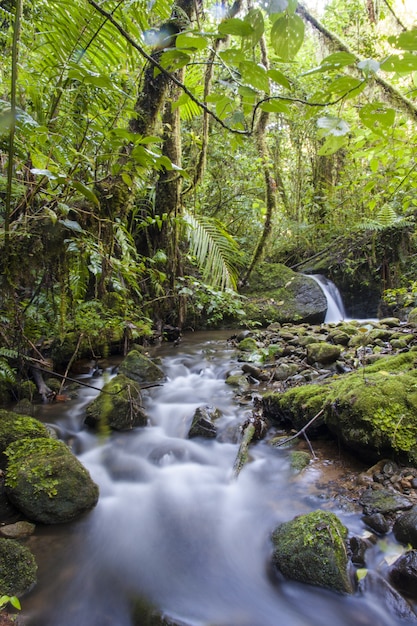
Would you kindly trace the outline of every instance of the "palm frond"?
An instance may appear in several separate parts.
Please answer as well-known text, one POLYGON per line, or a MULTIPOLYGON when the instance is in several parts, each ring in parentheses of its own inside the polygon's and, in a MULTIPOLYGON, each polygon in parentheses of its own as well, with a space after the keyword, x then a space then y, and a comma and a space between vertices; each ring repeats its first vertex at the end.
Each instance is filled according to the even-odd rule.
POLYGON ((195 259, 202 273, 204 282, 214 287, 223 289, 227 288, 236 289, 237 279, 237 269, 242 255, 236 242, 226 230, 219 220, 204 216, 185 213, 184 218, 191 254, 195 259))

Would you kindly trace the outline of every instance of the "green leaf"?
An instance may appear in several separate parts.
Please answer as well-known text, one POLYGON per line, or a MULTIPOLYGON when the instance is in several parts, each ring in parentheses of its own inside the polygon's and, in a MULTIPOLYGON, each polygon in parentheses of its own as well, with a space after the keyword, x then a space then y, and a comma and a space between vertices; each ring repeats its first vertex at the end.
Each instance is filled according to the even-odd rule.
POLYGON ((359 116, 363 124, 368 128, 377 134, 384 135, 387 130, 392 127, 395 121, 395 110, 387 107, 384 103, 377 103, 373 103, 364 105, 359 112, 359 116))
POLYGON ((95 193, 82 183, 79 181, 73 180, 69 183, 88 200, 92 202, 98 207, 100 207, 100 204, 98 199, 95 193))
POLYGON ((176 49, 171 49, 166 51, 161 55, 160 62, 163 67, 171 72, 173 72, 180 69, 186 65, 191 61, 191 57, 186 53, 176 49))
POLYGON ((251 24, 238 18, 230 18, 220 23, 218 28, 218 32, 223 35, 232 35, 244 37, 248 36, 253 34, 254 30, 251 24))
POLYGON ((281 72, 280 71, 275 69, 272 69, 267 71, 267 76, 274 82, 290 90, 291 86, 291 85, 289 81, 285 75, 281 72))
POLYGON ((269 81, 267 75, 266 69, 262 66, 252 61, 244 61, 239 64, 239 69, 243 78, 244 82, 261 91, 269 92, 269 81))
POLYGON ((399 55, 390 55, 381 65, 381 69, 388 72, 393 72, 406 73, 411 72, 417 70, 417 55, 410 52, 406 52, 399 55))
POLYGON ((412 50, 417 50, 417 28, 412 30, 403 32, 396 36, 392 36, 388 38, 388 42, 394 47, 400 49, 414 51, 412 50))
POLYGON ((280 100, 271 100, 262 103, 259 108, 264 111, 272 113, 283 113, 288 114, 290 113, 290 109, 286 103, 280 100))
POLYGON ((339 136, 329 135, 323 145, 318 151, 318 155, 323 156, 329 156, 333 154, 345 145, 347 144, 347 138, 344 136, 339 136))
POLYGON ((264 22, 263 15, 260 9, 251 9, 245 17, 244 20, 246 22, 250 25, 253 31, 246 39, 245 37, 244 43, 248 43, 250 47, 255 47, 260 40, 264 32, 264 22))
POLYGON ((78 232, 84 232, 83 228, 81 227, 79 223, 73 220, 65 219, 60 219, 59 222, 60 223, 64 226, 70 230, 78 232))
POLYGON ((314 73, 341 69, 339 68, 343 67, 350 65, 356 62, 356 58, 353 54, 345 52, 336 52, 324 58, 319 66, 302 74, 303 76, 310 75, 314 73))
POLYGON ((358 568, 356 572, 357 580, 360 581, 367 575, 368 571, 366 568, 358 568))
POLYGON ((327 88, 327 92, 330 94, 334 94, 340 97, 344 96, 355 97, 365 89, 366 85, 366 81, 357 79, 349 76, 342 76, 335 79, 327 88))
POLYGON ((289 5, 289 0, 262 0, 261 3, 262 8, 266 11, 268 15, 280 14, 287 10, 289 5))
POLYGON ((201 50, 205 49, 208 45, 208 41, 205 37, 191 33, 180 33, 176 38, 176 48, 181 48, 197 50, 201 50))
POLYGON ((271 43, 273 48, 277 55, 285 61, 291 61, 295 56, 303 43, 305 28, 302 18, 297 15, 288 15, 286 14, 278 18, 274 23, 271 30, 271 43))
POLYGON ((226 50, 219 53, 219 56, 226 64, 237 65, 247 57, 241 49, 230 48, 226 50))
POLYGON ((317 121, 317 126, 322 129, 321 136, 333 136, 338 137, 346 135, 350 130, 349 124, 344 120, 337 117, 331 116, 322 116, 317 121))

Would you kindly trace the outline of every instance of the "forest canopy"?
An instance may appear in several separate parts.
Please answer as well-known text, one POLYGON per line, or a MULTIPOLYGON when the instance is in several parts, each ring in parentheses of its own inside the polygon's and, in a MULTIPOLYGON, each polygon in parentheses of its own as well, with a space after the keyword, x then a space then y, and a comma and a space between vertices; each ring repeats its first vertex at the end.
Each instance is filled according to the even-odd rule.
POLYGON ((104 0, 0 0, 2 64, 0 71, 0 241, 1 252, 0 370, 6 378, 14 375, 8 358, 34 349, 44 338, 59 337, 62 341, 71 333, 91 339, 119 335, 130 341, 146 336, 166 324, 181 327, 191 311, 215 325, 226 314, 239 312, 238 290, 262 259, 301 268, 310 258, 320 259, 330 277, 352 277, 360 268, 363 281, 376 280, 381 290, 414 298, 415 251, 417 104, 417 11, 412 0, 330 0, 326 3, 291 0, 234 1, 219 4, 197 0, 104 0))

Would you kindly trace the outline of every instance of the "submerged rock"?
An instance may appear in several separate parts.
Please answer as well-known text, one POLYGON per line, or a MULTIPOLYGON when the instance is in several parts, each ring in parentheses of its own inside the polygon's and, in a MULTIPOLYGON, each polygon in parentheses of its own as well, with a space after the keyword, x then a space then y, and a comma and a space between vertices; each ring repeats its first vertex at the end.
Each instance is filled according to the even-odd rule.
POLYGON ((347 530, 335 514, 321 510, 296 517, 291 521, 282 524, 273 532, 272 539, 274 548, 273 557, 273 562, 286 578, 305 583, 327 588, 344 593, 353 593, 353 587, 348 572, 348 558, 346 544, 347 530))
POLYGON ((6 490, 9 500, 31 521, 49 524, 64 523, 74 520, 95 506, 97 502, 99 493, 98 488, 91 478, 88 472, 65 444, 57 440, 40 438, 41 439, 22 439, 11 444, 7 449, 8 463, 6 473, 6 490))

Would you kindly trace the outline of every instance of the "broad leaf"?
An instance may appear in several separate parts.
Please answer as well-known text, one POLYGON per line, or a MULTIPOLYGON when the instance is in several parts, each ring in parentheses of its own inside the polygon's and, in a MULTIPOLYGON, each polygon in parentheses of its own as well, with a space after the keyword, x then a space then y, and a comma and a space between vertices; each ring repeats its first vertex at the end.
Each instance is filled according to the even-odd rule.
POLYGON ((363 106, 359 112, 359 116, 363 124, 377 134, 384 135, 387 130, 392 127, 395 121, 395 110, 386 106, 384 103, 372 103, 363 106))
POLYGON ((288 9, 289 4, 289 0, 262 0, 261 5, 268 15, 272 15, 282 13, 288 9))
POLYGON ((254 62, 250 61, 244 61, 239 64, 239 69, 242 75, 243 81, 256 89, 266 92, 269 92, 269 82, 266 71, 264 67, 254 62))
POLYGON ((100 206, 99 200, 98 199, 95 193, 85 185, 79 181, 73 180, 72 180, 70 184, 88 200, 92 202, 98 207, 100 206))
POLYGON ((218 28, 218 32, 223 35, 232 35, 245 37, 253 34, 254 30, 251 24, 238 18, 230 18, 220 23, 218 28))
POLYGON ((226 50, 219 53, 219 57, 227 64, 236 65, 241 62, 245 60, 246 56, 241 49, 230 48, 226 50))
POLYGON ((279 17, 274 23, 271 30, 271 43, 273 48, 277 55, 285 61, 291 61, 295 56, 303 43, 305 28, 303 20, 297 15, 289 15, 287 14, 279 17))
POLYGON ((347 144, 347 138, 344 136, 337 136, 331 135, 327 137, 325 142, 318 152, 318 155, 323 156, 329 156, 335 153, 341 148, 347 144))
POLYGON ((281 72, 280 71, 275 69, 272 69, 267 71, 267 76, 274 82, 290 90, 291 86, 291 85, 289 81, 285 75, 281 72))
POLYGON ((171 49, 163 53, 160 59, 161 65, 166 69, 171 72, 173 72, 180 69, 186 65, 191 61, 191 57, 186 53, 176 49, 171 49))
POLYGON ((351 65, 356 62, 356 58, 353 54, 345 52, 338 52, 330 55, 323 59, 320 66, 308 71, 303 74, 304 76, 309 75, 320 72, 324 72, 332 70, 337 70, 343 67, 351 65))
POLYGON ((272 100, 264 102, 260 105, 261 110, 272 113, 282 113, 289 114, 290 110, 289 106, 284 102, 280 100, 272 100))
POLYGON ((343 76, 335 79, 327 88, 327 92, 330 94, 334 94, 340 97, 344 96, 351 97, 355 97, 365 89, 366 85, 366 81, 357 79, 349 76, 343 76))
POLYGON ((381 65, 381 69, 388 72, 393 72, 406 73, 411 72, 417 70, 417 55, 410 52, 406 52, 399 55, 390 55, 381 65))
POLYGON ((244 20, 246 22, 251 26, 253 31, 248 37, 244 39, 243 43, 251 47, 255 47, 261 38, 264 32, 264 22, 263 15, 260 9, 251 9, 245 17, 244 20))
POLYGON ((388 42, 394 47, 400 49, 413 51, 417 50, 417 28, 412 30, 403 32, 396 36, 392 36, 388 38, 388 42))
POLYGON ((196 50, 202 50, 206 48, 208 44, 208 41, 205 37, 191 33, 180 33, 176 39, 176 48, 182 48, 196 50))

